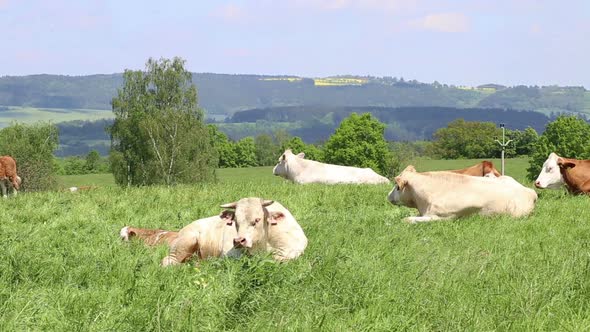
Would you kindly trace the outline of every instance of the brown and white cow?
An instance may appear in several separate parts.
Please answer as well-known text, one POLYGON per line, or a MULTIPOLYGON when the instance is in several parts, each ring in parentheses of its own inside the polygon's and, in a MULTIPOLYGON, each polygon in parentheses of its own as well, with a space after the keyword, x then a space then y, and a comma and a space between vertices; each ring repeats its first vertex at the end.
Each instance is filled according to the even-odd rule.
POLYGON ((544 163, 540 173, 535 182, 535 187, 542 189, 559 189, 565 184, 569 192, 573 194, 579 194, 583 193, 590 194, 590 160, 580 160, 560 157, 555 153, 551 153, 548 158, 544 163))
POLYGON ((168 243, 170 250, 170 254, 161 261, 163 266, 179 264, 187 260, 195 254, 201 259, 212 257, 239 257, 244 250, 249 253, 264 252, 270 252, 276 260, 282 261, 295 258, 302 254, 307 244, 307 239, 298 223, 288 210, 278 202, 269 201, 258 198, 245 198, 236 202, 222 205, 222 207, 231 209, 236 211, 225 210, 220 215, 197 220, 183 228, 178 232, 142 229, 127 226, 120 230, 120 235, 123 240, 136 236, 149 245, 168 243))
POLYGON ((489 161, 482 161, 482 162, 467 168, 456 170, 448 170, 451 172, 468 175, 472 176, 487 177, 500 177, 501 175, 499 171, 495 168, 493 163, 489 161))
POLYGON ((477 177, 449 172, 431 172, 417 173, 413 166, 408 166, 400 175, 395 178, 396 184, 388 196, 388 200, 393 204, 406 206, 418 209, 419 216, 406 218, 412 223, 454 218, 477 214, 483 215, 506 214, 517 217, 525 216, 533 210, 537 197, 535 191, 522 185, 509 176, 501 176, 497 178, 477 177))
POLYGON ((304 153, 294 154, 288 148, 280 157, 278 162, 273 170, 273 174, 287 179, 299 184, 315 183, 332 184, 385 184, 390 182, 387 178, 380 175, 370 168, 362 168, 322 163, 317 161, 304 159, 304 153))
POLYGON ((2 196, 7 197, 8 190, 11 184, 13 191, 13 195, 17 195, 17 191, 20 189, 20 185, 22 181, 20 177, 17 175, 16 164, 15 160, 9 156, 0 156, 0 188, 2 192, 2 196))

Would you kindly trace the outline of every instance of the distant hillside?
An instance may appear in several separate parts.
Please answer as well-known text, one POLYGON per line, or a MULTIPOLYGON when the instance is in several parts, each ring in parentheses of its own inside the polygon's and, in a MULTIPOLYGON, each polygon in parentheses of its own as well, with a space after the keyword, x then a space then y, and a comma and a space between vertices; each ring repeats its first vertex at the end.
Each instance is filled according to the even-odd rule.
MULTIPOLYGON (((552 112, 575 112, 590 113, 590 92, 581 87, 528 87, 524 86, 506 87, 496 84, 488 84, 475 87, 453 86, 437 83, 427 84, 389 77, 373 77, 343 76, 323 78, 307 78, 284 76, 236 75, 197 73, 192 76, 198 90, 199 104, 210 114, 222 118, 242 110, 289 106, 356 107, 362 106, 383 107, 417 107, 490 108, 531 110, 548 114, 552 112)), ((80 76, 36 75, 17 77, 10 76, 0 77, 0 106, 12 106, 55 109, 84 109, 111 110, 110 101, 122 83, 122 74, 80 76)))
POLYGON ((220 128, 225 131, 234 139, 254 134, 241 132, 236 124, 243 124, 243 128, 257 128, 245 124, 259 124, 260 132, 265 128, 271 130, 278 124, 289 123, 293 125, 288 129, 292 135, 301 136, 305 142, 316 142, 326 140, 334 131, 341 121, 353 112, 359 113, 371 113, 387 126, 385 135, 387 140, 429 140, 437 129, 444 127, 450 122, 458 118, 462 118, 468 121, 485 121, 497 123, 505 123, 507 128, 523 130, 530 126, 540 133, 544 131, 545 125, 552 119, 546 115, 531 111, 519 111, 499 109, 470 108, 464 109, 444 107, 404 107, 398 108, 376 107, 282 107, 266 109, 256 109, 238 112, 233 115, 227 124, 221 124, 220 128))

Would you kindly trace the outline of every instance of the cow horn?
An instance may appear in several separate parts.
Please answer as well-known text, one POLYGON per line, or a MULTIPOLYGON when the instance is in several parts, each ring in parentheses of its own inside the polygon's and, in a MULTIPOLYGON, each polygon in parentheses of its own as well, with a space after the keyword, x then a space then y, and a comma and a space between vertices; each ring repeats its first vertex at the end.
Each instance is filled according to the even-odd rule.
POLYGON ((274 200, 263 200, 262 202, 262 206, 265 207, 270 205, 274 203, 274 200))
POLYGON ((237 202, 232 202, 234 203, 228 203, 220 205, 221 208, 224 208, 235 209, 237 205, 237 202))

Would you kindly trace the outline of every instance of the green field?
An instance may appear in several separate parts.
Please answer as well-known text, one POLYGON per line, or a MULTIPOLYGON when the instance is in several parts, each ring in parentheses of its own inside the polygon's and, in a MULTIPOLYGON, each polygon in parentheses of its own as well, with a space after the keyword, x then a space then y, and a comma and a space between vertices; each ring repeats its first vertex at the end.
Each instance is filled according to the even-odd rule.
POLYGON ((50 121, 54 123, 77 120, 84 120, 89 121, 110 118, 114 117, 111 110, 70 109, 44 108, 21 107, 13 106, 9 106, 7 110, 0 111, 0 128, 7 127, 14 121, 25 123, 32 123, 40 121, 50 121))
MULTIPOLYGON (((135 188, 117 188, 107 174, 84 178, 62 177, 63 185, 101 184, 98 189, 87 192, 23 193, 17 197, 1 201, 0 220, 0 331, 71 331, 201 331, 216 330, 299 331, 318 330, 322 331, 471 330, 548 330, 581 331, 590 329, 590 200, 587 196, 572 197, 560 191, 542 191, 532 216, 523 219, 470 217, 459 220, 410 225, 403 222, 402 218, 415 214, 416 210, 392 206, 385 200, 391 185, 296 185, 271 175, 271 168, 225 169, 218 171, 219 183, 190 186, 135 188), (164 247, 149 248, 137 242, 123 243, 118 238, 119 229, 125 225, 178 229, 198 218, 219 214, 219 205, 249 196, 258 196, 279 201, 287 206, 303 227, 309 240, 309 246, 302 258, 286 263, 276 263, 267 257, 245 257, 239 260, 215 259, 163 269, 157 265, 168 250, 164 247)), ((419 160, 414 164, 421 171, 469 166, 472 161, 439 161, 419 160)), ((507 165, 516 177, 524 174, 525 160, 510 160, 507 165)))

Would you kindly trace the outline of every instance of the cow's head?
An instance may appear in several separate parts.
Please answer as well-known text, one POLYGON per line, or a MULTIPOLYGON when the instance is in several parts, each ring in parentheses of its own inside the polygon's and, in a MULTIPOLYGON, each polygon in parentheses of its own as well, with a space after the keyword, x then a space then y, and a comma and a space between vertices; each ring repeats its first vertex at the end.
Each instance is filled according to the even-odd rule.
POLYGON ((560 170, 560 166, 557 161, 564 160, 555 153, 551 153, 548 158, 544 163, 542 167, 541 171, 535 182, 535 187, 543 189, 557 189, 561 188, 564 184, 564 180, 560 170))
POLYGON ((408 188, 408 175, 411 173, 416 173, 416 169, 412 165, 408 165, 395 179, 396 184, 392 190, 388 195, 388 200, 393 204, 398 205, 402 205, 415 208, 416 206, 415 202, 408 188))
POLYGON ((16 177, 15 186, 14 186, 16 190, 19 190, 22 183, 22 181, 21 177, 17 176, 16 177))
POLYGON ((266 223, 273 223, 275 218, 280 218, 280 216, 270 216, 265 207, 272 204, 273 200, 264 200, 260 198, 243 198, 236 202, 221 205, 222 208, 227 208, 235 210, 233 219, 235 222, 238 233, 238 237, 234 238, 234 246, 250 249, 260 244, 266 240, 266 232, 264 228, 266 223))
POLYGON ((299 158, 303 159, 306 155, 302 152, 296 155, 289 149, 287 149, 280 157, 276 166, 275 166, 273 170, 273 174, 277 176, 287 177, 289 169, 289 164, 290 164, 294 158, 299 158))

